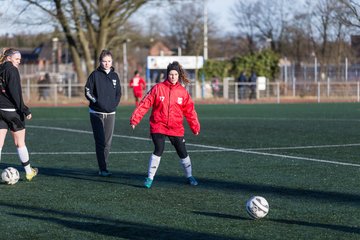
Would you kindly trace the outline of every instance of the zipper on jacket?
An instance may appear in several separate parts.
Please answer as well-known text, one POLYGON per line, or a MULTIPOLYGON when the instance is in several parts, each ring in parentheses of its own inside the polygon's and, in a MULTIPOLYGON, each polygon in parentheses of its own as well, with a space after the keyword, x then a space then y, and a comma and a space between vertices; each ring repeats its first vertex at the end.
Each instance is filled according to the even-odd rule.
POLYGON ((169 126, 170 112, 170 108, 171 102, 170 104, 171 99, 170 97, 171 97, 172 86, 169 87, 170 91, 169 89, 169 94, 168 109, 167 124, 166 123, 167 127, 169 126))

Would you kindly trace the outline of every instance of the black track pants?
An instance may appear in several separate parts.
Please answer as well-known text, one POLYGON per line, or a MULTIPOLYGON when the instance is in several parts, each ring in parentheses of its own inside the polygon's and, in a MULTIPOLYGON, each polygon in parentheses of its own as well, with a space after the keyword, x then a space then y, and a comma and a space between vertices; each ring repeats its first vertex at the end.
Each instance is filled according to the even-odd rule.
POLYGON ((114 128, 115 122, 115 114, 106 114, 90 113, 90 119, 93 131, 94 141, 95 139, 96 154, 100 172, 107 170, 107 164, 110 150, 111 146, 114 128))

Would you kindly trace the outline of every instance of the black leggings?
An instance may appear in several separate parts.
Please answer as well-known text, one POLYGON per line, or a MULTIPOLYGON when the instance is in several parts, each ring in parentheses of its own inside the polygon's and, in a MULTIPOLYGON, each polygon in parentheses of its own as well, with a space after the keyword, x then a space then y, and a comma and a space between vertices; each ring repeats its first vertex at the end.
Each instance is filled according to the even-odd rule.
POLYGON ((155 148, 153 154, 160 157, 163 154, 165 146, 165 137, 168 137, 173 146, 174 146, 179 157, 182 159, 186 158, 188 155, 185 144, 185 140, 184 137, 170 136, 169 136, 162 134, 156 133, 152 133, 151 135, 155 148))

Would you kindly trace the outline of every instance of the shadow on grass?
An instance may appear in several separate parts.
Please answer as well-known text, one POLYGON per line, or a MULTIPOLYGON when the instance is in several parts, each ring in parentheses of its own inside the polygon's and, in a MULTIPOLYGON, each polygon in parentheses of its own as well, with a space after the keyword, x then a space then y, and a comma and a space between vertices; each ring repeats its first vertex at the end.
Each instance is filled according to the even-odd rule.
POLYGON ((308 222, 296 220, 276 219, 270 219, 270 221, 280 223, 295 225, 298 225, 312 227, 328 229, 350 233, 360 234, 360 228, 356 227, 353 227, 338 225, 331 224, 315 223, 308 222))
MULTIPOLYGON (((317 190, 294 188, 278 186, 241 183, 215 180, 211 179, 197 178, 199 184, 196 188, 224 191, 241 192, 245 191, 251 193, 272 194, 300 198, 320 200, 330 202, 343 202, 350 203, 353 205, 360 205, 360 195, 356 194, 335 192, 317 190)), ((97 182, 103 182, 124 185, 142 189, 144 180, 146 175, 142 174, 126 172, 114 171, 112 177, 102 177, 98 176, 96 170, 84 169, 62 168, 58 168, 40 167, 39 174, 41 175, 67 178, 97 182)), ((169 187, 174 187, 171 185, 175 184, 181 186, 187 184, 185 176, 169 176, 161 174, 157 174, 154 180, 153 187, 157 187, 157 183, 167 183, 169 187)), ((18 165, 7 164, 6 166, 2 163, 0 163, 0 169, 11 166, 19 169, 18 165)))
MULTIPOLYGON (((82 180, 96 182, 101 182, 119 184, 126 185, 134 187, 142 187, 140 180, 137 185, 135 180, 133 184, 127 182, 134 179, 144 179, 144 175, 129 173, 113 172, 113 175, 109 177, 105 177, 99 176, 97 170, 93 169, 92 170, 88 169, 63 168, 39 167, 39 177, 44 176, 48 176, 65 178, 77 180, 82 180)), ((6 164, 0 163, 0 168, 2 169, 6 167, 13 167, 19 169, 20 165, 10 164, 6 164)))
POLYGON ((236 220, 253 221, 252 219, 243 217, 236 215, 225 214, 221 213, 209 212, 195 211, 191 211, 195 214, 203 215, 212 217, 223 218, 236 220))
MULTIPOLYGON (((327 229, 349 233, 351 233, 360 234, 360 228, 356 227, 353 227, 338 225, 331 224, 315 223, 308 222, 296 220, 276 219, 272 219, 268 217, 264 220, 278 223, 296 225, 305 226, 315 228, 320 228, 327 229)), ((248 218, 245 218, 240 216, 227 214, 209 212, 193 211, 194 214, 198 214, 213 217, 238 220, 255 221, 259 221, 248 218)))
MULTIPOLYGON (((227 237, 213 234, 188 231, 173 228, 156 226, 114 219, 109 219, 97 217, 76 213, 59 211, 55 210, 38 207, 30 207, 22 205, 0 202, 0 206, 1 206, 24 211, 28 211, 30 213, 20 213, 8 212, 7 214, 24 219, 31 219, 40 221, 51 222, 66 227, 67 229, 71 229, 86 232, 112 237, 117 237, 129 239, 138 239, 157 240, 166 239, 181 240, 185 239, 214 240, 234 240, 238 238, 227 237), (43 216, 45 212, 47 216, 43 216)), ((66 238, 67 231, 63 231, 63 237, 66 238)), ((69 234, 73 237, 73 232, 69 234)))
POLYGON ((356 205, 360 205, 360 195, 356 194, 325 191, 319 190, 306 189, 294 188, 278 186, 253 184, 249 183, 249 184, 242 183, 221 181, 208 179, 199 179, 199 187, 213 189, 217 189, 223 191, 229 191, 240 192, 246 191, 252 193, 270 194, 300 198, 310 199, 314 199, 331 202, 345 202, 350 203, 356 205))

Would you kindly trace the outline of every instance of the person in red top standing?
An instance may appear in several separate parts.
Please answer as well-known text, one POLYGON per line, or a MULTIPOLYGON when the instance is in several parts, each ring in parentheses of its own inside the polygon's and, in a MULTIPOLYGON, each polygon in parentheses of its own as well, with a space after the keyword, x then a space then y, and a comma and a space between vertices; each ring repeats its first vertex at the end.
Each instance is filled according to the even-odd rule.
POLYGON ((152 109, 150 120, 150 132, 155 149, 150 157, 148 171, 148 176, 145 180, 144 187, 149 188, 152 186, 153 180, 160 163, 160 160, 164 150, 165 144, 165 139, 167 136, 174 147, 179 157, 189 184, 193 186, 199 185, 192 175, 192 170, 191 161, 186 149, 184 135, 183 117, 185 117, 193 134, 198 135, 200 132, 200 124, 195 110, 194 103, 190 95, 183 85, 191 82, 187 77, 186 73, 182 67, 178 62, 175 61, 167 66, 167 79, 163 82, 156 84, 141 101, 132 114, 130 121, 130 126, 134 129, 151 107, 152 109))
POLYGON ((146 84, 143 78, 142 79, 138 71, 137 70, 134 72, 134 76, 130 81, 129 85, 132 89, 133 87, 133 93, 135 98, 135 102, 136 106, 137 106, 139 102, 139 98, 141 100, 143 92, 144 89, 145 91, 146 84))

